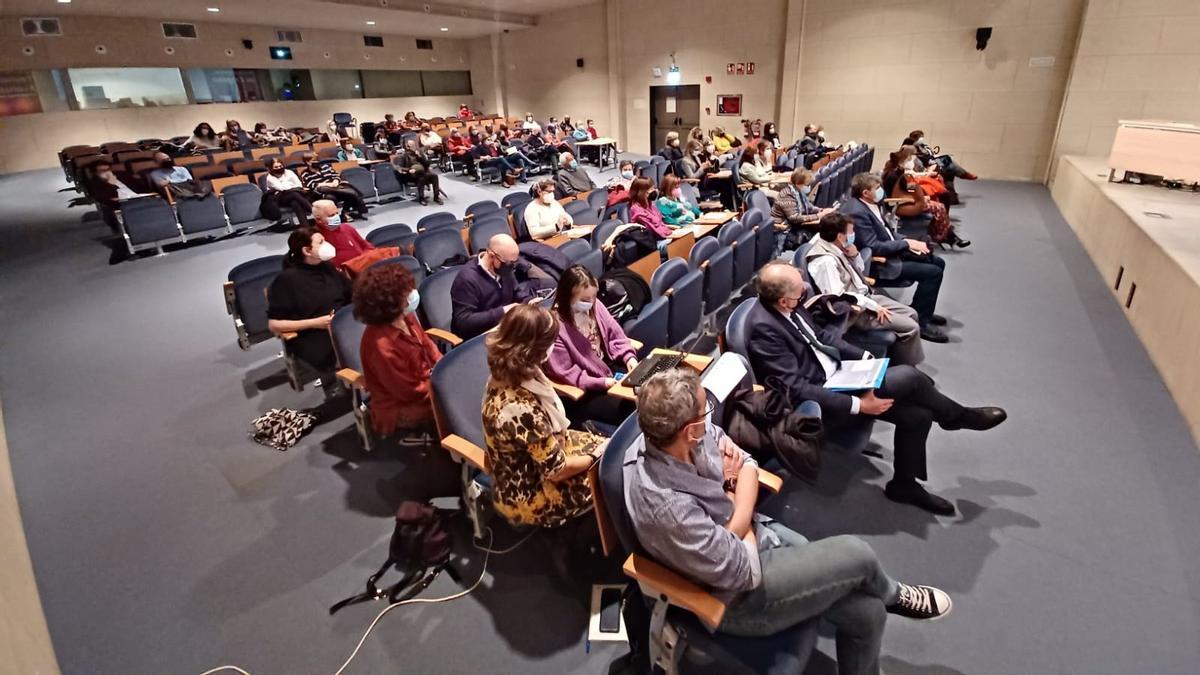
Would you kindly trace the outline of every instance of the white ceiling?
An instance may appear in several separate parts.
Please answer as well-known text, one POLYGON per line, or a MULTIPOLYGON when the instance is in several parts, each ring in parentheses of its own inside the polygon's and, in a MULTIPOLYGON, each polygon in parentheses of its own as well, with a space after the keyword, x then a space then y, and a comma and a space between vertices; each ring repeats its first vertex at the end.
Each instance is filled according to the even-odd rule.
POLYGON ((537 15, 586 3, 593 0, 454 0, 450 3, 428 2, 421 0, 73 0, 68 4, 61 4, 54 0, 0 0, 0 14, 26 16, 117 16, 193 22, 220 22, 288 28, 318 28, 390 35, 406 35, 419 37, 468 38, 483 36, 505 29, 518 29, 536 22, 537 15), (218 7, 220 12, 208 12, 207 7, 218 7))

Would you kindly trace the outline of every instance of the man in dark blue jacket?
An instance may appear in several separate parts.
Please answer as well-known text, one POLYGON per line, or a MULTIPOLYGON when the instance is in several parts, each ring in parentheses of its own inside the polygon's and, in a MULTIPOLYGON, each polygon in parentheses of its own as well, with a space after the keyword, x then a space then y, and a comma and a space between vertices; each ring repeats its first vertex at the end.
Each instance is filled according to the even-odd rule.
POLYGON ((454 334, 465 340, 484 333, 497 325, 504 314, 514 305, 532 300, 535 296, 526 284, 518 282, 516 271, 519 264, 519 247, 510 235, 500 234, 490 238, 487 248, 465 264, 451 285, 452 318, 451 329, 454 334))
POLYGON ((938 391, 931 378, 910 365, 889 366, 880 387, 854 396, 824 388, 825 381, 840 367, 841 360, 871 358, 868 353, 818 326, 801 304, 806 289, 801 272, 786 262, 772 262, 759 271, 758 299, 746 318, 747 351, 756 379, 769 389, 786 393, 795 406, 809 399, 821 405, 822 420, 828 430, 852 423, 857 415, 871 415, 894 424, 894 476, 884 489, 887 497, 896 502, 912 504, 937 515, 952 515, 956 510, 950 502, 925 490, 918 481, 927 479, 926 441, 933 422, 937 422, 945 430, 986 430, 1006 420, 1006 411, 997 407, 966 408, 938 391))
POLYGON ((948 342, 948 338, 938 326, 946 324, 946 320, 935 312, 945 265, 944 260, 933 255, 925 242, 896 236, 883 220, 883 212, 885 195, 879 177, 870 173, 862 173, 853 177, 851 184, 851 195, 838 210, 853 221, 855 233, 855 245, 860 249, 870 248, 872 256, 886 258, 883 263, 875 263, 871 270, 878 279, 902 281, 913 280, 917 285, 911 306, 917 313, 923 339, 939 343, 948 342))

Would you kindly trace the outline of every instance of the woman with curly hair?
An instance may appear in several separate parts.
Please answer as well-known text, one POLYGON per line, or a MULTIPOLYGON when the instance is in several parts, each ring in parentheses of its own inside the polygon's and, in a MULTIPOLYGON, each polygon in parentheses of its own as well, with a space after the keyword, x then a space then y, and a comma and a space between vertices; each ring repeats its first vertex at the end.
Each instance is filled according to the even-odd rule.
POLYGON ((562 403, 542 369, 558 337, 558 320, 554 314, 543 308, 522 303, 505 314, 496 331, 487 337, 488 363, 491 375, 486 387, 482 409, 485 451, 494 483, 493 500, 496 510, 511 523, 547 527, 562 527, 591 509, 591 498, 586 476, 588 468, 603 452, 605 438, 588 432, 568 429, 569 422, 562 403))
POLYGON ((415 313, 420 299, 411 273, 404 265, 390 264, 370 267, 355 281, 353 289, 353 315, 366 325, 360 345, 360 352, 367 389, 370 393, 372 425, 375 431, 382 436, 391 435, 396 429, 423 430, 433 427, 433 413, 430 395, 430 373, 441 355, 418 321, 415 313))

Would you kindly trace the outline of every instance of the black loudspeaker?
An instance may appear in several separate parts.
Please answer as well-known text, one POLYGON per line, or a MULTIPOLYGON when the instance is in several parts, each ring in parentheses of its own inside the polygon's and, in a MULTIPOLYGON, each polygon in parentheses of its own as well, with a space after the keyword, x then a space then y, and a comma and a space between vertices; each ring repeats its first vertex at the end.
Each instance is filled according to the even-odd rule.
POLYGON ((243 39, 242 44, 245 49, 249 50, 253 49, 253 41, 249 39, 243 39))
POLYGON ((584 66, 584 59, 580 58, 576 59, 576 64, 577 68, 583 68, 584 66))
POLYGON ((976 49, 981 51, 985 49, 992 34, 992 27, 979 27, 976 32, 976 49))

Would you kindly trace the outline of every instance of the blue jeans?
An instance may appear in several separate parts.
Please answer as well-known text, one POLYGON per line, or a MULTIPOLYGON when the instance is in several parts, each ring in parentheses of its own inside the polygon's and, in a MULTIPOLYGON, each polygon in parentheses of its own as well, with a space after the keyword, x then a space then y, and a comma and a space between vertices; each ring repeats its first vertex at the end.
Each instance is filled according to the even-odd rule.
POLYGON ((818 615, 835 626, 838 672, 842 675, 878 675, 879 655, 886 618, 885 606, 898 599, 899 585, 884 572, 871 546, 855 536, 842 535, 811 542, 778 522, 765 525, 781 538, 782 546, 760 552, 762 579, 760 586, 729 605, 719 630, 728 634, 752 637, 770 636, 818 615))

